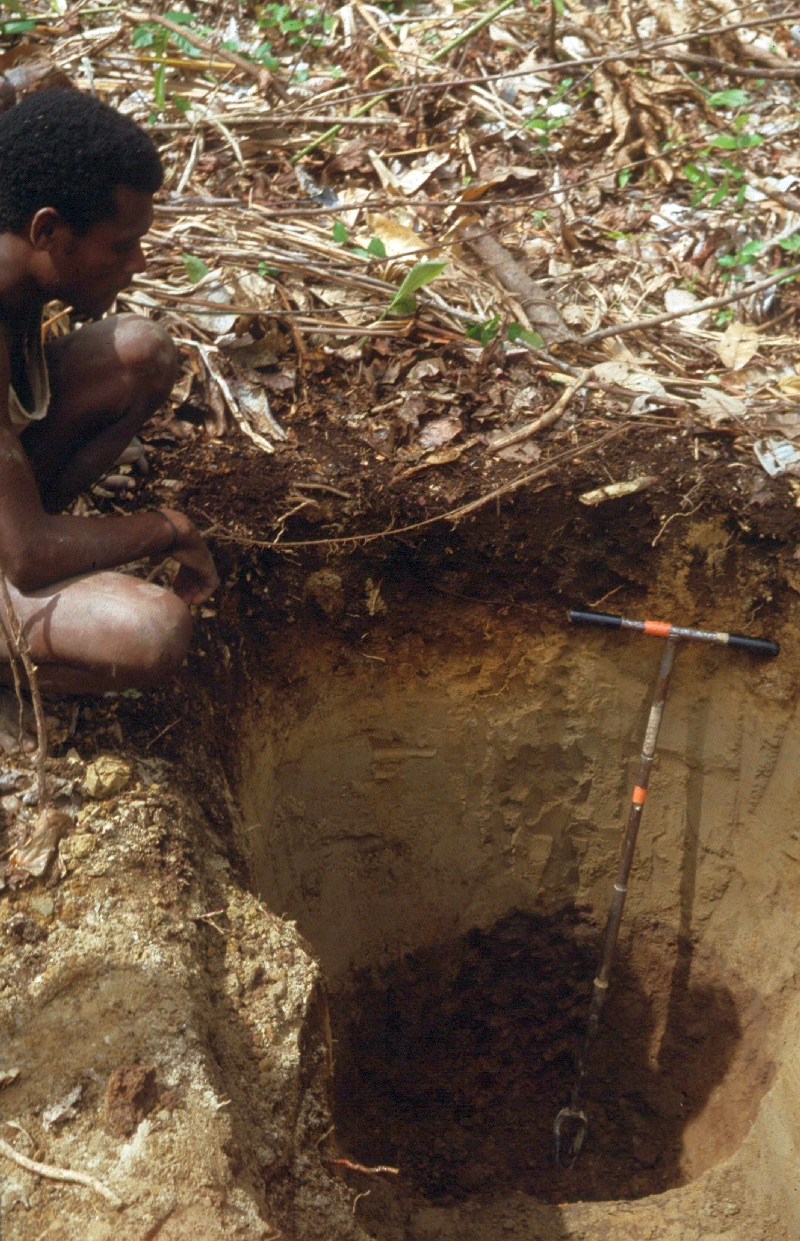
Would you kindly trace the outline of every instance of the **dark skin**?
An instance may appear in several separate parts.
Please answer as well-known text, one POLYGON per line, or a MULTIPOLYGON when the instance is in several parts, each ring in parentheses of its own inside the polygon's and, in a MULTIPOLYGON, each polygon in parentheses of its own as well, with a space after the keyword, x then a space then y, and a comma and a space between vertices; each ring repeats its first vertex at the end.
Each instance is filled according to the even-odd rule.
POLYGON ((123 517, 79 518, 61 511, 112 466, 149 415, 165 400, 175 373, 174 346, 157 327, 124 315, 87 326, 52 345, 47 356, 53 398, 46 418, 21 430, 11 422, 6 398, 10 382, 25 401, 23 343, 48 301, 58 299, 72 305, 76 314, 94 318, 104 313, 145 264, 141 241, 152 221, 152 196, 118 186, 115 218, 96 223, 81 237, 50 206, 38 210, 23 233, 0 233, 0 555, 18 614, 25 623, 44 684, 70 693, 151 683, 170 673, 185 653, 190 625, 185 605, 203 603, 219 583, 213 561, 193 522, 179 510, 163 509, 123 517), (126 575, 101 572, 168 552, 180 565, 171 594, 126 575))

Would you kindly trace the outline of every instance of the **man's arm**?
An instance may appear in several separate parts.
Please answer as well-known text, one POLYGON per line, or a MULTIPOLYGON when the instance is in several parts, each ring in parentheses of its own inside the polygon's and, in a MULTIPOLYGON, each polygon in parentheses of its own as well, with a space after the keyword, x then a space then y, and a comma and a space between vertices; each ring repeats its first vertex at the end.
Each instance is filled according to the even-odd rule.
POLYGON ((187 604, 204 602, 219 582, 211 557, 197 529, 185 515, 173 509, 143 511, 128 517, 86 518, 48 514, 43 508, 31 467, 8 414, 9 362, 6 344, 0 340, 0 565, 14 586, 27 593, 84 573, 121 566, 132 561, 169 552, 182 566, 174 587, 187 604))

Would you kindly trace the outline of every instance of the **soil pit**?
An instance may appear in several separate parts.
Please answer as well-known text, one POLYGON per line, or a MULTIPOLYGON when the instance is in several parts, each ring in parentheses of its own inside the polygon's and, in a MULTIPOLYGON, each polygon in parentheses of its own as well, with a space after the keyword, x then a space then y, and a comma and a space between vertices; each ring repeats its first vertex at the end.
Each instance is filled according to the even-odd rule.
POLYGON ((328 981, 335 1065, 334 1107, 338 1148, 361 1163, 396 1165, 401 1176, 365 1199, 358 1212, 378 1237, 417 1234, 380 1231, 393 1212, 387 1196, 446 1205, 505 1192, 551 1203, 639 1198, 685 1184, 738 1150, 774 1077, 798 936, 786 921, 786 888, 796 882, 763 843, 791 844, 800 722, 773 666, 727 652, 683 646, 678 654, 607 1007, 588 1071, 589 1134, 574 1170, 558 1171, 552 1160, 553 1118, 569 1098, 629 796, 660 654, 658 642, 562 630, 537 634, 503 621, 455 640, 442 630, 437 643, 435 617, 421 619, 414 633, 370 645, 370 658, 348 658, 321 637, 289 656, 281 692, 266 691, 253 719, 240 785, 253 883, 270 907, 293 918, 318 954, 328 981))
POLYGON ((553 919, 515 911, 486 931, 473 930, 459 944, 428 947, 403 959, 352 992, 334 997, 332 1026, 342 1033, 337 1051, 336 1108, 339 1141, 361 1161, 398 1165, 415 1188, 433 1200, 459 1200, 476 1191, 519 1190, 549 1202, 646 1196, 681 1183, 736 1147, 748 1128, 770 1074, 750 1025, 750 1047, 740 1048, 742 1029, 734 994, 717 978, 700 984, 686 948, 681 956, 667 946, 635 964, 629 949, 615 970, 615 990, 591 1064, 588 1092, 591 1129, 583 1155, 572 1170, 559 1170, 553 1160, 553 1120, 571 1093, 575 1050, 583 1036, 599 946, 587 923, 565 913, 553 919), (692 1119, 702 1125, 702 1153, 684 1161, 683 1133, 692 1119), (713 1112, 699 1122, 716 1087, 721 1093, 713 1112))

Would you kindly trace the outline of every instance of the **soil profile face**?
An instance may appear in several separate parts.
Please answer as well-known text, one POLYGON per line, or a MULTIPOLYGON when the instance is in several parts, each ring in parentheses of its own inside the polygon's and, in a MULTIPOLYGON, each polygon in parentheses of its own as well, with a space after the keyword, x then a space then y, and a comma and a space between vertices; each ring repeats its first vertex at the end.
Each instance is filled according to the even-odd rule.
POLYGON ((391 1196, 447 1210, 500 1193, 550 1204, 636 1200, 689 1184, 738 1151, 773 1080, 791 998, 785 990, 785 910, 778 892, 795 877, 778 873, 763 849, 767 829, 790 834, 797 721, 794 703, 780 692, 776 666, 686 644, 679 650, 606 1008, 587 1068, 588 1137, 573 1170, 556 1169, 552 1158, 554 1116, 569 1100, 633 778, 660 656, 660 642, 549 629, 537 633, 512 621, 492 621, 483 642, 434 640, 448 626, 441 603, 418 618, 417 632, 370 646, 370 660, 348 661, 325 642, 290 654, 293 700, 288 710, 267 694, 254 718, 240 786, 255 886, 272 906, 286 910, 317 950, 329 986, 334 1054, 334 1108, 339 1146, 359 1163, 396 1165, 400 1176, 360 1208, 379 1238, 414 1234, 387 1231, 391 1196))

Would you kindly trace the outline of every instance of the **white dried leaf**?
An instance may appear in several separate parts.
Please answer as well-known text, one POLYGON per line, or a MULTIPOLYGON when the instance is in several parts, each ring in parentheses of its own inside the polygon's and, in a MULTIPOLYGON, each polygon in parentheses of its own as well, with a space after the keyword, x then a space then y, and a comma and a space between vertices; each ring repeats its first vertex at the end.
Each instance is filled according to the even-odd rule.
POLYGON ((759 346, 759 333, 755 325, 732 321, 728 326, 717 346, 718 355, 725 366, 732 370, 740 370, 749 362, 758 350, 759 346))
POLYGON ((417 437, 416 446, 424 450, 438 448, 448 443, 462 431, 462 423, 459 417, 450 416, 433 420, 424 426, 417 437))
POLYGON ((778 386, 783 394, 793 400, 800 400, 800 375, 789 375, 781 378, 778 382, 778 386))
POLYGON ((285 440, 287 436, 284 430, 271 414, 267 391, 263 385, 252 383, 240 374, 235 374, 227 381, 236 404, 232 411, 241 429, 252 438, 256 436, 272 440, 285 440))
MULTIPOLYGON (((664 297, 665 309, 671 313, 687 310, 698 304, 699 300, 694 294, 684 289, 674 288, 666 291, 664 297)), ((693 331, 698 329, 708 318, 709 311, 700 311, 702 312, 686 315, 680 319, 675 321, 675 325, 678 329, 693 331)))
POLYGON ((429 179, 434 172, 448 162, 451 157, 449 153, 438 153, 433 151, 426 154, 414 167, 403 172, 397 177, 398 184, 405 194, 411 195, 421 188, 429 179))
POLYGON ((770 436, 757 440, 754 444, 754 451, 759 463, 772 478, 800 465, 800 449, 785 438, 778 436, 770 436))
POLYGON ((710 426, 714 427, 731 420, 745 418, 748 411, 746 402, 740 398, 709 387, 703 387, 701 391, 700 398, 692 402, 702 416, 704 423, 710 426))
POLYGON ((371 578, 367 578, 365 584, 365 601, 368 614, 373 617, 378 614, 385 613, 387 609, 386 603, 381 594, 380 589, 381 583, 375 584, 371 578))
POLYGON ((81 1097, 83 1090, 82 1084, 78 1084, 71 1092, 43 1112, 42 1117, 43 1128, 50 1130, 67 1121, 75 1118, 79 1114, 77 1105, 81 1097))
POLYGON ((417 383, 426 378, 441 375, 444 370, 444 364, 442 360, 438 358, 425 358, 413 365, 410 369, 407 376, 407 381, 412 384, 417 383))

